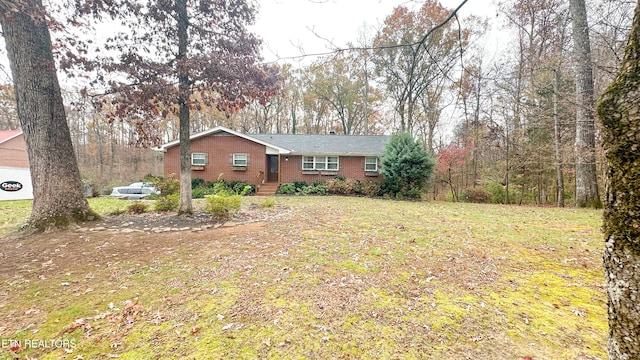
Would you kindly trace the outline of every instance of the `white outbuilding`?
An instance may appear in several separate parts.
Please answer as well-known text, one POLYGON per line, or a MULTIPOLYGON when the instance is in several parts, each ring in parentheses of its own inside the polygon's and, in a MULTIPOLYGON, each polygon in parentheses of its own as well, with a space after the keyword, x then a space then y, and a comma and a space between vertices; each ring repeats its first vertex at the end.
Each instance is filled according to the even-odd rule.
POLYGON ((0 200, 8 200, 33 199, 33 190, 28 158, 24 136, 21 130, 10 130, 8 131, 0 131, 0 200))

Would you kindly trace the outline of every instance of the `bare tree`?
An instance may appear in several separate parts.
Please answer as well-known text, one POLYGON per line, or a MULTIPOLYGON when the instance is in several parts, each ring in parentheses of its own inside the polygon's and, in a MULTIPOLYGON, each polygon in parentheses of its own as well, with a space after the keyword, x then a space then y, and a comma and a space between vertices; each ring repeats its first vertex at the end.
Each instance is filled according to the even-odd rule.
POLYGON ((574 51, 577 66, 576 75, 576 136, 575 141, 576 163, 576 205, 580 207, 601 207, 601 202, 598 190, 595 148, 594 87, 589 32, 585 0, 569 0, 573 26, 574 51))

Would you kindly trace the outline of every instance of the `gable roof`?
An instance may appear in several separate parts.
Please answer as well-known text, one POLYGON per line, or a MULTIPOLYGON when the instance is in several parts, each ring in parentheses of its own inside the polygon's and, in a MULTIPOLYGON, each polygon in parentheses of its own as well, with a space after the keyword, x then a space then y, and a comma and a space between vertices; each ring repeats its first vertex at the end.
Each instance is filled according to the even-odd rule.
POLYGON ((10 140, 17 137, 23 133, 22 130, 3 130, 5 131, 0 131, 0 144, 1 144, 10 140))
MULTIPOLYGON (((225 132, 248 140, 273 148, 282 154, 288 154, 290 151, 272 144, 265 143, 249 136, 232 130, 221 126, 214 127, 215 128, 191 135, 189 140, 193 140, 201 137, 218 133, 225 132)), ((158 147, 154 148, 154 150, 159 151, 166 152, 168 148, 179 145, 179 139, 162 145, 158 147)))
MULTIPOLYGON (((240 133, 221 126, 202 132, 191 135, 190 139, 192 140, 209 135, 224 132, 270 147, 277 150, 279 154, 304 155, 340 155, 363 156, 379 156, 384 152, 384 148, 390 136, 383 135, 336 135, 284 134, 255 134, 249 135, 240 133)), ((165 144, 155 149, 166 152, 168 148, 179 145, 179 140, 176 140, 165 144)))

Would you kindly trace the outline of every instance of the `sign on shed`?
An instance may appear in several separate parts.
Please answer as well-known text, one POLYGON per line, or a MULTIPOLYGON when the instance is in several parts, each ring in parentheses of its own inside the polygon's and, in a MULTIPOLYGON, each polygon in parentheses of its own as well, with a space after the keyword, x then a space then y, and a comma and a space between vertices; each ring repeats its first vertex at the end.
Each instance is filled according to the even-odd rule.
POLYGON ((33 191, 30 172, 29 168, 0 167, 0 201, 5 200, 33 199, 33 191))

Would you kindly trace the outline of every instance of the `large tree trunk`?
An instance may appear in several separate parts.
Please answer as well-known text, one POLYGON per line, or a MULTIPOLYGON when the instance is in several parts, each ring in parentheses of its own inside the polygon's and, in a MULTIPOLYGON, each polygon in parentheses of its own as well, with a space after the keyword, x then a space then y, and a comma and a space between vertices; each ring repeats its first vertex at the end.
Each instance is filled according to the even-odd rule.
POLYGON ((585 2, 584 0, 570 0, 570 9, 573 21, 573 29, 574 49, 577 66, 576 73, 576 137, 575 142, 576 164, 576 205, 580 207, 601 207, 601 202, 598 190, 595 158, 594 91, 589 34, 585 2))
POLYGON ((14 84, 18 115, 25 138, 30 165, 34 199, 29 224, 32 228, 41 229, 51 226, 64 226, 71 222, 97 219, 97 215, 90 209, 84 195, 77 163, 72 144, 52 53, 50 35, 45 19, 41 0, 31 0, 18 11, 10 11, 9 6, 23 6, 21 5, 9 5, 5 2, 0 2, 0 22, 5 39, 14 84))
POLYGON ((176 0, 176 12, 178 19, 178 57, 179 91, 179 97, 178 101, 179 105, 180 159, 180 202, 178 214, 183 214, 190 215, 193 213, 192 202, 191 175, 190 125, 189 92, 190 85, 186 66, 182 63, 186 56, 188 43, 188 25, 187 0, 176 0))
POLYGON ((608 285, 609 342, 608 351, 611 359, 640 359, 640 279, 640 191, 640 89, 640 1, 636 8, 633 25, 629 38, 622 66, 617 77, 603 94, 598 105, 598 113, 603 125, 603 143, 608 161, 607 176, 607 186, 604 217, 604 228, 606 244, 604 259, 605 274, 608 285))

